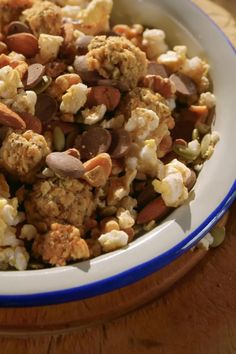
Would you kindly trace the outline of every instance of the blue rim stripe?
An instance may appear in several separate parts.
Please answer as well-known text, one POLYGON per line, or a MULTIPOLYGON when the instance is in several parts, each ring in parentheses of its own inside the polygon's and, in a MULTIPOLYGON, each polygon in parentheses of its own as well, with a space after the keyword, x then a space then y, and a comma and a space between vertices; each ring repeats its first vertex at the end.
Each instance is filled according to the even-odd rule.
MULTIPOLYGON (((64 290, 49 292, 40 294, 18 295, 0 295, 0 307, 26 307, 52 305, 89 298, 115 290, 131 284, 151 274, 165 266, 180 256, 199 242, 202 237, 215 225, 236 199, 236 179, 227 195, 214 211, 210 214, 206 220, 185 239, 173 248, 161 255, 149 261, 113 276, 106 279, 91 283, 91 284, 64 290)), ((211 22, 224 38, 236 54, 236 48, 221 29, 212 19, 209 15, 208 15, 191 0, 191 4, 196 10, 204 15, 211 22)))
POLYGON ((152 259, 152 260, 108 278, 86 285, 69 289, 39 294, 19 295, 0 295, 0 307, 28 307, 35 306, 50 305, 85 299, 106 293, 131 284, 151 274, 160 269, 193 247, 218 221, 236 199, 236 179, 228 194, 215 210, 210 215, 205 221, 186 238, 173 248, 159 256, 152 259))

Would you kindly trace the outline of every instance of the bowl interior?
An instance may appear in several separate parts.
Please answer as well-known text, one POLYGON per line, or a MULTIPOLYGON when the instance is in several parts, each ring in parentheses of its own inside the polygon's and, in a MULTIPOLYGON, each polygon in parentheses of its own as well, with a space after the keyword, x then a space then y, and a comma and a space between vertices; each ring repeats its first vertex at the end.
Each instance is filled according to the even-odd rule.
POLYGON ((189 56, 198 55, 207 59, 211 66, 210 74, 214 84, 214 91, 217 97, 217 117, 214 129, 220 133, 221 139, 211 160, 206 163, 200 175, 194 191, 187 202, 175 211, 160 225, 154 230, 139 238, 126 248, 97 258, 93 260, 66 267, 24 272, 1 272, 1 285, 0 295, 29 294, 45 294, 45 299, 33 300, 40 303, 58 302, 91 296, 125 285, 139 279, 164 265, 195 244, 221 216, 233 197, 236 169, 236 142, 235 135, 236 127, 234 94, 236 82, 236 73, 234 69, 236 64, 235 53, 224 36, 209 19, 188 0, 115 0, 112 21, 116 23, 140 23, 151 27, 163 29, 167 35, 167 40, 170 46, 183 44, 187 45, 189 56), (65 293, 59 292, 64 289, 65 293))

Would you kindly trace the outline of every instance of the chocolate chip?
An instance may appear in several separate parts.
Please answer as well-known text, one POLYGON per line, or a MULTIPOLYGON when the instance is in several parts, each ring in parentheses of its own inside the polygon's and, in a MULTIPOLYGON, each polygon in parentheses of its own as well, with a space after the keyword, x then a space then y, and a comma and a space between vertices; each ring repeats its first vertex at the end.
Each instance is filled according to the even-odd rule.
POLYGON ((188 97, 193 96, 197 94, 197 87, 193 80, 187 76, 183 74, 179 73, 174 73, 176 74, 172 74, 169 79, 175 84, 176 88, 176 93, 182 96, 188 97))
POLYGON ((43 76, 45 72, 45 66, 41 65, 43 64, 35 63, 37 64, 33 64, 28 67, 28 70, 24 77, 23 82, 25 89, 31 89, 35 87, 42 79, 43 76))
POLYGON ((94 37, 89 35, 82 35, 77 39, 75 43, 77 51, 79 55, 83 55, 87 54, 88 50, 88 47, 90 43, 94 37))
POLYGON ((96 156, 101 153, 107 152, 108 151, 111 144, 111 135, 108 130, 104 129, 100 127, 93 127, 88 130, 89 131, 84 132, 80 140, 79 144, 78 149, 80 152, 82 160, 88 160, 96 156))
POLYGON ((129 151, 131 144, 131 138, 128 132, 123 129, 117 129, 119 130, 114 130, 110 131, 112 139, 112 142, 109 151, 110 156, 115 159, 123 157, 129 151))
POLYGON ((79 178, 83 176, 85 172, 82 162, 78 159, 66 153, 56 152, 52 152, 54 153, 49 154, 46 159, 46 163, 50 169, 54 171, 57 174, 62 177, 79 178))
POLYGON ((97 81, 102 78, 98 73, 97 71, 90 71, 88 70, 87 59, 85 55, 81 56, 76 56, 74 63, 75 72, 80 76, 83 82, 92 85, 96 85, 97 81))
POLYGON ((159 64, 155 61, 150 61, 148 64, 147 71, 147 75, 158 75, 164 78, 168 78, 168 73, 164 65, 159 64))
POLYGON ((10 35, 18 33, 31 33, 31 31, 29 27, 24 23, 19 21, 14 21, 10 23, 7 28, 7 35, 10 35))
POLYGON ((35 109, 35 114, 41 121, 46 122, 51 120, 55 115, 57 111, 58 107, 56 100, 52 97, 48 95, 43 93, 44 94, 39 94, 37 97, 37 101, 35 109))

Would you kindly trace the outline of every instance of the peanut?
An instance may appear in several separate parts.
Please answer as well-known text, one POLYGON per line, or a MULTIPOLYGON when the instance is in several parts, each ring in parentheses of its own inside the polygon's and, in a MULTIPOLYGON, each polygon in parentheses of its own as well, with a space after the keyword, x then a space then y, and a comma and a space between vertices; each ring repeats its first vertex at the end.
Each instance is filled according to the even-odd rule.
POLYGON ((112 163, 111 159, 109 155, 105 153, 103 153, 98 155, 94 158, 89 160, 83 164, 85 171, 84 178, 91 186, 95 187, 99 187, 105 185, 111 173, 112 167, 112 163))

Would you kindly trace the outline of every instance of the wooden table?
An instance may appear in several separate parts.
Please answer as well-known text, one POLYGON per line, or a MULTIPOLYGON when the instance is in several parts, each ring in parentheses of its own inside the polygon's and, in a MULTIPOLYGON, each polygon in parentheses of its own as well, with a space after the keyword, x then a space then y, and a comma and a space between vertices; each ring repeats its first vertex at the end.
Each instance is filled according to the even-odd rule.
MULTIPOLYGON (((188 254, 163 270, 133 285, 111 293, 92 299, 75 303, 39 308, 15 309, 0 309, 0 354, 121 354, 228 354, 236 354, 236 348, 236 203, 231 209, 230 217, 227 227, 227 238, 223 246, 207 253, 199 251, 192 254, 188 254), (176 285, 169 288, 180 279, 176 285)), ((236 27, 230 14, 208 0, 193 0, 214 18, 236 45, 236 27)), ((229 4, 229 0, 215 0, 221 3, 225 1, 229 4)))

